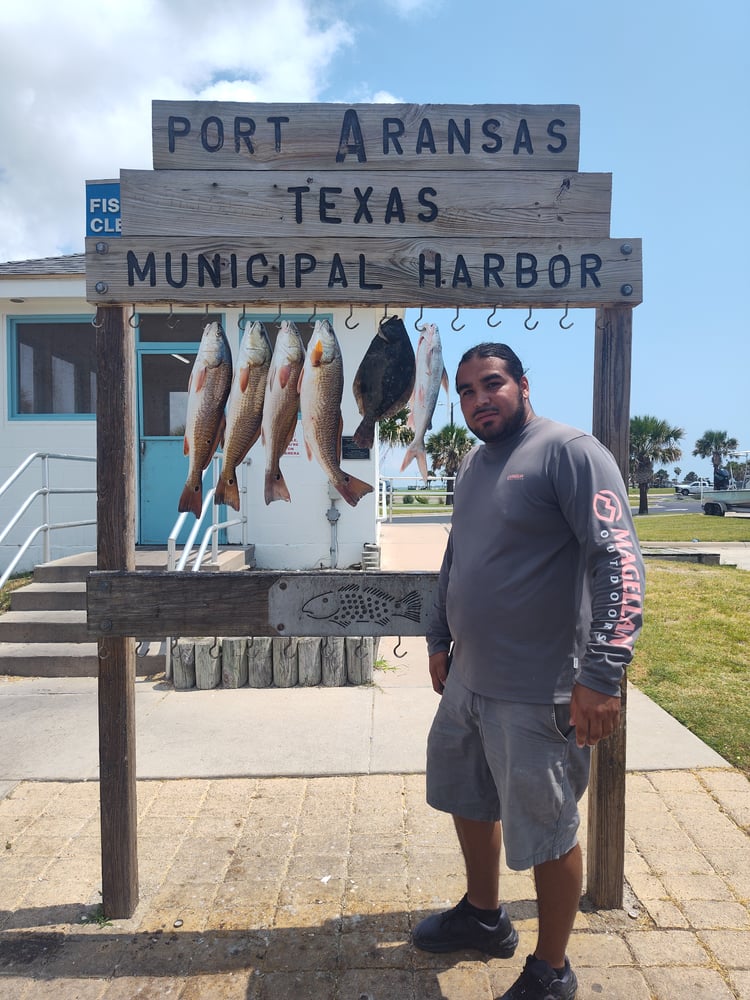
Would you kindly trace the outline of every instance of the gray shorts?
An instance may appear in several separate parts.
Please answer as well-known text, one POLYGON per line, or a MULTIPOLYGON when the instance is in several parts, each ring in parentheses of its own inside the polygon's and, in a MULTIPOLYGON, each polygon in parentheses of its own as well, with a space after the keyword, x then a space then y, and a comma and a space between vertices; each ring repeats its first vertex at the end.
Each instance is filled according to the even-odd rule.
POLYGON ((589 781, 590 748, 576 746, 574 728, 569 725, 569 705, 520 704, 487 698, 467 690, 451 672, 428 737, 427 754, 427 802, 435 808, 463 818, 482 821, 502 821, 506 863, 512 870, 523 870, 564 855, 576 845, 579 822, 578 803, 589 781))

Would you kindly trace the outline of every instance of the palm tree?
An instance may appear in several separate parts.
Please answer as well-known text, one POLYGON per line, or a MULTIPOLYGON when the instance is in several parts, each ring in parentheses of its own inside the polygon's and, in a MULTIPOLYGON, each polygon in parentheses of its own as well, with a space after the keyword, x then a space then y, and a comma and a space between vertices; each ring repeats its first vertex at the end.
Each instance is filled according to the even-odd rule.
POLYGON ((630 462, 631 472, 639 489, 639 514, 648 514, 648 487, 653 477, 655 462, 664 464, 673 463, 681 458, 682 452, 677 443, 686 434, 683 428, 671 426, 665 421, 649 415, 631 417, 630 425, 630 462))
POLYGON ((700 439, 696 441, 692 455, 704 458, 711 458, 714 469, 714 487, 718 486, 716 480, 718 471, 721 467, 723 459, 738 450, 738 442, 736 438, 729 438, 726 431, 707 430, 700 439))
POLYGON ((393 415, 378 422, 379 438, 381 452, 380 456, 381 462, 393 446, 407 446, 414 439, 414 430, 407 425, 409 410, 408 406, 404 406, 393 415))
POLYGON ((462 459, 471 449, 476 442, 474 438, 470 436, 466 427, 453 424, 448 424, 438 431, 429 435, 425 441, 425 449, 431 458, 433 470, 440 471, 451 482, 446 499, 446 504, 451 505, 453 500, 452 482, 457 472, 462 459))

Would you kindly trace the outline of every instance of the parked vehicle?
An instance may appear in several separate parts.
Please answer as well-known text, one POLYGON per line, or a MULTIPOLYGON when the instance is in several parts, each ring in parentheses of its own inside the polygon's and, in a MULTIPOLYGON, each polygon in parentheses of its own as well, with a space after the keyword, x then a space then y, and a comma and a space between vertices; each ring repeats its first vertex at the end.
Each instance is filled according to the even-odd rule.
POLYGON ((680 495, 687 497, 687 496, 700 497, 705 490, 713 490, 713 482, 704 476, 690 483, 679 484, 675 486, 675 492, 680 495))

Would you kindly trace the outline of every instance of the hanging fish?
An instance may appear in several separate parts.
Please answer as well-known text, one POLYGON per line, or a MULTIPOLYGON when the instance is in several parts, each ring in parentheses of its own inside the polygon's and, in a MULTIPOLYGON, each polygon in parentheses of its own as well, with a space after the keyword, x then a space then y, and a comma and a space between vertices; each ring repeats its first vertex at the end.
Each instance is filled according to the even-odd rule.
POLYGON ((437 324, 426 324, 422 326, 416 354, 416 375, 414 388, 410 403, 409 425, 413 428, 415 436, 406 451, 401 468, 403 472, 415 457, 424 482, 428 480, 427 458, 425 447, 425 434, 432 426, 432 419, 441 384, 448 397, 449 391, 448 376, 444 366, 439 332, 437 324))
POLYGON ((188 477, 178 504, 178 512, 191 512, 199 517, 202 507, 202 472, 209 464, 223 435, 225 424, 224 409, 229 392, 232 378, 231 350, 223 329, 220 323, 213 322, 206 325, 189 379, 186 424, 184 438, 184 454, 189 457, 189 468, 188 477))
POLYGON ((290 495, 280 467, 280 460, 290 443, 294 434, 299 407, 298 382, 304 361, 305 353, 304 345, 295 324, 290 321, 282 321, 271 360, 265 392, 261 427, 262 441, 266 451, 264 498, 267 505, 276 500, 291 501, 290 495))
POLYGON ((379 420, 392 416, 406 404, 414 388, 416 368, 414 351, 402 320, 395 315, 381 321, 378 332, 371 342, 359 366, 353 382, 353 392, 359 412, 363 419, 353 435, 355 443, 361 448, 371 448, 374 442, 375 426, 379 420))
POLYGON ((309 459, 315 458, 326 474, 331 483, 351 506, 355 506, 363 496, 373 491, 372 486, 344 472, 340 466, 343 422, 340 407, 343 391, 343 363, 340 346, 328 320, 318 320, 315 325, 300 378, 300 404, 306 451, 309 459))
POLYGON ((272 353, 266 330, 262 323, 255 321, 247 326, 240 345, 237 363, 227 405, 224 453, 222 471, 216 488, 214 500, 215 504, 227 503, 236 510, 240 510, 240 501, 236 470, 260 435, 265 390, 272 353))

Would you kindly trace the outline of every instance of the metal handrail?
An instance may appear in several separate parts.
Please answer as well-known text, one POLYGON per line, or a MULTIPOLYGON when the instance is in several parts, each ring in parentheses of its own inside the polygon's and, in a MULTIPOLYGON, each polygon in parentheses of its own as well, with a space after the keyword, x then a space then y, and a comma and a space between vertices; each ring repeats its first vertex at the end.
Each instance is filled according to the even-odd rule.
MULTIPOLYGON (((393 482, 401 482, 414 483, 414 476, 397 477, 393 476, 381 476, 379 481, 378 500, 378 511, 377 516, 380 521, 386 520, 390 523, 392 519, 394 507, 394 495, 393 482), (387 483, 391 483, 391 489, 387 489, 387 483)), ((426 482, 430 483, 440 481, 453 485, 443 490, 435 490, 428 488, 431 497, 447 497, 453 495, 455 484, 455 477, 435 476, 430 476, 426 482)), ((411 495, 406 492, 405 496, 411 495)))
POLYGON ((53 495, 96 495, 96 488, 49 488, 49 459, 96 463, 96 458, 89 456, 72 455, 60 453, 34 452, 27 457, 0 487, 0 498, 38 458, 42 462, 42 486, 30 494, 21 504, 0 535, 0 545, 38 497, 42 497, 42 523, 32 530, 23 543, 0 578, 0 588, 6 583, 30 546, 40 533, 43 533, 43 562, 50 561, 50 546, 49 535, 50 531, 68 528, 96 525, 96 518, 87 520, 50 523, 49 497, 53 495))

